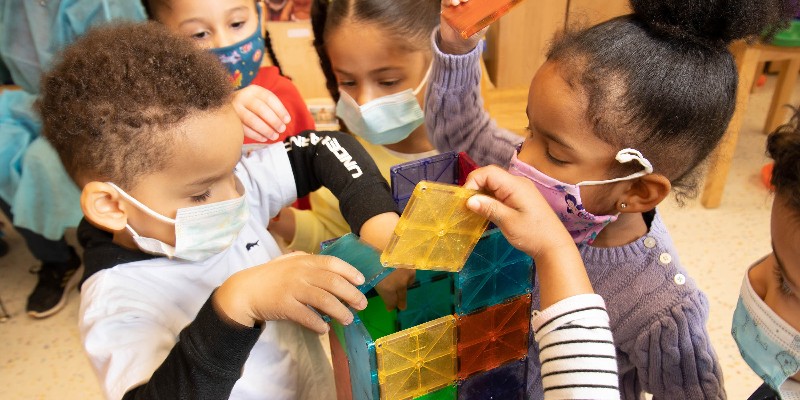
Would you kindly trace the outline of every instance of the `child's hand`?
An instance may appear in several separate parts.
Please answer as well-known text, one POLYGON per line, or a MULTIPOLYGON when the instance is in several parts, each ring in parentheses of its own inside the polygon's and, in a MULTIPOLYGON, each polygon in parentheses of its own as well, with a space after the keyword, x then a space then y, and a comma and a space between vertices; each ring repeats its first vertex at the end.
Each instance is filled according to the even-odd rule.
POLYGON ((512 245, 534 258, 544 251, 563 246, 576 247, 571 236, 532 182, 524 178, 512 175, 494 165, 474 170, 468 177, 464 187, 470 189, 479 190, 493 197, 482 195, 475 195, 468 200, 467 205, 471 210, 486 217, 498 226, 512 245))
POLYGON ((233 105, 244 126, 244 135, 259 142, 274 141, 286 130, 286 126, 291 120, 289 113, 275 94, 257 85, 251 85, 235 92, 233 105))
POLYGON ((404 311, 407 307, 407 288, 415 281, 415 270, 407 269, 396 269, 374 287, 386 305, 386 309, 390 311, 397 308, 404 311))
POLYGON ((366 297, 354 286, 364 283, 365 277, 353 267, 338 258, 296 252, 279 257, 267 263, 238 272, 226 280, 216 291, 214 301, 218 309, 228 317, 244 326, 254 326, 255 322, 274 320, 291 320, 319 333, 328 332, 328 325, 309 306, 347 325, 353 321, 353 315, 343 302, 358 310, 363 310, 367 304, 366 297))
MULTIPOLYGON (((443 53, 459 55, 468 53, 476 47, 485 34, 488 28, 485 28, 468 39, 463 39, 458 31, 448 24, 443 15, 440 19, 440 37, 439 48, 443 53)), ((449 7, 458 7, 461 3, 465 3, 469 0, 442 0, 441 5, 443 11, 449 7)))

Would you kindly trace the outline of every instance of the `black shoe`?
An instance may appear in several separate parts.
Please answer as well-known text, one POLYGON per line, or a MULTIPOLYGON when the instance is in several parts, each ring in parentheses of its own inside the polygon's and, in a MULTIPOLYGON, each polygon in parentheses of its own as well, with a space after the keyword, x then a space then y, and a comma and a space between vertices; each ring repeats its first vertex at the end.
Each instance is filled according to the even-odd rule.
POLYGON ((27 307, 26 308, 28 315, 35 318, 43 318, 51 316, 61 310, 66 304, 70 291, 76 287, 81 278, 82 272, 82 267, 80 259, 72 247, 70 247, 70 251, 71 255, 68 261, 60 263, 44 263, 38 273, 39 278, 36 286, 28 299, 27 307))

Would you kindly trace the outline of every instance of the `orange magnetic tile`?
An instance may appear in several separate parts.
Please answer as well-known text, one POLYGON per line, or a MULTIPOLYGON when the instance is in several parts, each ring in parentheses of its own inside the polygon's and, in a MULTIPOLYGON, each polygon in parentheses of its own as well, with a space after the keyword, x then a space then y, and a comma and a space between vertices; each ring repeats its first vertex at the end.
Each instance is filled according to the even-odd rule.
POLYGON ((442 14, 449 25, 458 31, 465 40, 503 16, 522 0, 473 0, 454 7, 445 7, 442 14))
POLYGON ((488 223, 487 219, 473 212, 466 207, 466 201, 478 192, 453 185, 422 181, 416 187, 397 225, 388 245, 381 256, 381 262, 386 267, 455 272, 461 270, 488 223))
POLYGON ((401 400, 414 398, 436 390, 451 384, 456 380, 456 351, 455 318, 450 315, 384 337, 375 341, 377 356, 377 368, 381 399, 401 400))
POLYGON ((477 372, 489 370, 514 359, 519 359, 527 355, 529 337, 531 310, 531 297, 529 294, 498 305, 492 306, 470 315, 459 317, 457 321, 458 331, 458 341, 457 348, 459 364, 458 373, 458 379, 464 379, 477 372))

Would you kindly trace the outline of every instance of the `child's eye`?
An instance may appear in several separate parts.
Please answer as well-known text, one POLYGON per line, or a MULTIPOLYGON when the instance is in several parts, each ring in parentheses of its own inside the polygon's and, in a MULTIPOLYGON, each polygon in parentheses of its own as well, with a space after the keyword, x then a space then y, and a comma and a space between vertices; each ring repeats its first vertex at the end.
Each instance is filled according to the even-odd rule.
POLYGON ((237 22, 232 22, 230 26, 235 29, 241 28, 241 27, 245 25, 246 21, 241 21, 237 22))
POLYGON ((191 196, 191 201, 198 203, 205 202, 210 196, 211 195, 210 190, 208 190, 202 194, 195 196, 191 196))
POLYGON ((554 164, 559 165, 564 165, 568 162, 558 159, 551 154, 548 147, 545 147, 545 155, 548 160, 554 164))
POLYGON ((384 81, 379 81, 379 83, 381 86, 388 87, 392 87, 397 85, 400 81, 401 80, 386 80, 384 81))
POLYGON ((779 267, 775 264, 773 271, 778 281, 779 285, 779 291, 786 296, 792 296, 794 291, 789 287, 785 277, 779 267))
POLYGON ((202 40, 207 39, 210 34, 208 31, 201 31, 203 32, 198 32, 189 36, 193 39, 198 40, 202 40))
POLYGON ((339 81, 338 84, 339 86, 348 87, 352 87, 356 86, 355 81, 339 81))

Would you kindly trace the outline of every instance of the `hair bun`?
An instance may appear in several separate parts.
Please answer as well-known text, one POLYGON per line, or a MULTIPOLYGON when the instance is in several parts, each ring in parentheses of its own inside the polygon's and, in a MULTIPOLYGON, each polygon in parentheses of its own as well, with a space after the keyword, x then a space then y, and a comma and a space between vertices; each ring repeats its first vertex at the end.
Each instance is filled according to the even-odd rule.
POLYGON ((796 14, 798 0, 630 0, 635 17, 649 27, 653 32, 672 38, 685 39, 714 46, 724 46, 737 39, 747 39, 762 35, 770 36, 787 26, 792 17, 796 14))

